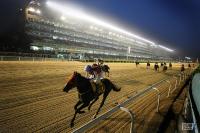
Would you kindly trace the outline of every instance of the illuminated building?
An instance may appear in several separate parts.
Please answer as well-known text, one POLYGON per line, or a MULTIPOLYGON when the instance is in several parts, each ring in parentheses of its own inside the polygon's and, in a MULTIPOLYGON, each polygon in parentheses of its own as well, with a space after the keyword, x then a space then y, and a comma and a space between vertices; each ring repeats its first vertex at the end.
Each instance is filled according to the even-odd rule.
POLYGON ((29 3, 26 9, 26 33, 31 36, 32 42, 30 48, 33 50, 54 51, 57 55, 58 53, 67 54, 74 54, 84 56, 93 57, 98 56, 105 57, 127 58, 126 57, 132 58, 136 57, 143 58, 169 58, 173 51, 173 50, 161 45, 156 44, 153 42, 137 35, 112 25, 113 24, 108 23, 103 20, 99 20, 94 17, 87 14, 69 5, 66 6, 58 3, 55 1, 40 1, 34 0, 29 3))

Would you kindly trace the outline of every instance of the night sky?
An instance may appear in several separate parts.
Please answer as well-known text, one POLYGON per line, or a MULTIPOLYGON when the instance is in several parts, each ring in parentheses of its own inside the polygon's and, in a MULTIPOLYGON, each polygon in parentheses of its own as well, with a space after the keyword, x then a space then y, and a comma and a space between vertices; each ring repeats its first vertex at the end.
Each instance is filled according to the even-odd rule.
MULTIPOLYGON (((67 2, 75 3, 75 5, 79 5, 84 10, 90 14, 95 16, 99 18, 106 19, 106 21, 111 22, 115 25, 141 36, 153 41, 157 43, 168 47, 175 50, 177 56, 189 56, 195 58, 200 57, 200 0, 64 0, 67 2)), ((6 34, 13 33, 20 29, 18 27, 19 22, 18 19, 20 12, 19 8, 24 8, 25 4, 27 4, 27 0, 1 0, 0 5, 1 24, 0 27, 0 35, 6 34)), ((55 0, 59 2, 62 0, 55 0)))

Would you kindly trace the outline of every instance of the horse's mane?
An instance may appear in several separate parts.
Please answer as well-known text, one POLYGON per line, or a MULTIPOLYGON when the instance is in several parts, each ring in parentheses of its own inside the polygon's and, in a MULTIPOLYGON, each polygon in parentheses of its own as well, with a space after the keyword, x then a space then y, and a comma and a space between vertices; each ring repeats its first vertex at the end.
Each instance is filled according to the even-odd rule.
POLYGON ((84 79, 84 81, 88 81, 89 83, 89 79, 81 75, 80 73, 76 72, 75 73, 79 78, 79 79, 83 81, 84 79))

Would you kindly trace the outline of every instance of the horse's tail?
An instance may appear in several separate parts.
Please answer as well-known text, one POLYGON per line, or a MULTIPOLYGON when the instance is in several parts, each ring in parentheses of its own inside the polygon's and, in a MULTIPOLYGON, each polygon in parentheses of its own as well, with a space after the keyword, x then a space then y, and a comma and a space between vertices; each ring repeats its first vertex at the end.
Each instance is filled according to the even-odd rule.
POLYGON ((117 92, 121 90, 121 87, 118 86, 110 81, 110 83, 112 87, 113 90, 117 92))
POLYGON ((104 78, 106 79, 102 79, 102 83, 103 82, 105 86, 110 86, 110 89, 114 89, 113 90, 118 92, 119 91, 121 90, 121 87, 118 86, 113 83, 108 79, 104 78))

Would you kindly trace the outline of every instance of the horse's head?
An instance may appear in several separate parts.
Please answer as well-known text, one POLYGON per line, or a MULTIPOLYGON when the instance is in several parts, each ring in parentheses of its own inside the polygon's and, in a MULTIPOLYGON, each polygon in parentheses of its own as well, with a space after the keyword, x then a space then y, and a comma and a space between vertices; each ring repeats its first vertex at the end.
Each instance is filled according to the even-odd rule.
POLYGON ((76 81, 78 81, 78 77, 82 76, 78 73, 76 72, 75 71, 67 83, 63 90, 65 92, 67 92, 73 88, 77 87, 78 82, 76 81))

